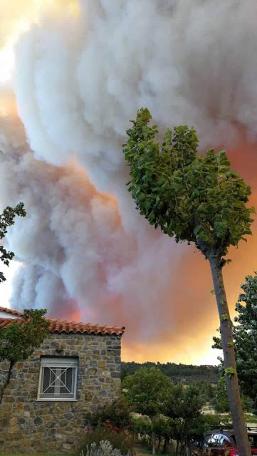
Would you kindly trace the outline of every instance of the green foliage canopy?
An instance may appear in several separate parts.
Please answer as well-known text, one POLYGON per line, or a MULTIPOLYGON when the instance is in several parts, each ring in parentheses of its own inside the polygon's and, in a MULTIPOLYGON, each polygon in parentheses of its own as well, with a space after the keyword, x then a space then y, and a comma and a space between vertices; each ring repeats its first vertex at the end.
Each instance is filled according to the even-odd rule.
MULTIPOLYGON (((132 414, 131 418, 133 430, 147 436, 152 434, 167 443, 170 439, 174 439, 182 445, 189 446, 192 439, 198 439, 202 438, 204 433, 210 425, 210 421, 209 417, 202 414, 202 407, 205 402, 205 398, 201 390, 198 385, 185 385, 172 383, 168 377, 156 368, 151 367, 139 369, 133 374, 126 377, 123 381, 123 387, 126 392, 128 399, 135 411, 142 415, 132 414)), ((219 418, 215 417, 211 424, 219 423, 219 418)), ((166 445, 164 442, 164 449, 166 445)))
POLYGON ((221 375, 217 386, 216 394, 214 400, 214 405, 216 412, 221 413, 228 413, 229 411, 229 405, 228 401, 226 384, 224 375, 221 375))
POLYGON ((211 383, 217 383, 218 379, 218 368, 215 366, 210 366, 202 365, 198 366, 186 364, 181 363, 177 364, 169 362, 165 363, 143 362, 145 363, 127 362, 122 361, 122 371, 121 376, 123 380, 127 375, 131 375, 137 370, 143 367, 156 367, 162 371, 166 375, 175 383, 201 383, 205 389, 209 387, 211 388, 211 383))
POLYGON ((236 351, 238 373, 242 391, 253 400, 254 410, 257 411, 257 272, 254 275, 246 277, 245 281, 241 286, 243 291, 239 296, 236 306, 237 315, 235 319, 234 334, 234 340, 236 351))
MULTIPOLYGON (((237 315, 235 318, 235 324, 233 328, 233 339, 236 351, 237 369, 239 379, 242 392, 245 394, 244 401, 247 407, 247 396, 253 401, 254 410, 257 411, 257 272, 254 275, 246 277, 245 281, 241 286, 243 292, 239 296, 236 306, 237 315)), ((221 342, 220 337, 213 337, 214 343, 213 348, 221 349, 221 342)))
POLYGON ((134 406, 134 410, 142 414, 152 417, 160 413, 164 413, 166 405, 168 401, 172 386, 170 379, 157 368, 151 367, 153 368, 142 368, 138 370, 133 374, 126 377, 123 382, 123 388, 126 394, 126 396, 130 404, 134 406))
POLYGON ((210 253, 215 253, 220 258, 226 255, 229 245, 237 246, 240 240, 251 233, 250 227, 252 220, 253 209, 246 206, 250 193, 250 188, 235 172, 231 170, 230 163, 224 151, 216 152, 209 149, 206 154, 197 154, 198 138, 195 130, 186 126, 179 126, 166 131, 161 145, 157 140, 158 129, 155 125, 150 126, 151 115, 148 109, 141 108, 137 113, 136 121, 132 121, 133 126, 127 132, 129 140, 123 147, 125 157, 130 167, 130 180, 128 188, 132 195, 140 212, 154 227, 160 227, 163 232, 175 238, 177 242, 184 241, 195 244, 207 258, 210 253))
POLYGON ((27 359, 33 352, 35 348, 39 347, 48 332, 49 322, 44 317, 46 310, 42 309, 43 310, 25 310, 23 318, 15 321, 4 328, 0 330, 0 361, 8 361, 12 364, 27 359))
MULTIPOLYGON (((23 203, 19 203, 16 207, 12 208, 13 207, 6 207, 0 216, 0 239, 4 238, 7 232, 8 227, 14 224, 16 216, 24 217, 26 214, 23 203)), ((9 266, 10 260, 12 260, 14 256, 13 252, 9 251, 2 245, 0 245, 0 259, 5 265, 9 266)), ((0 282, 6 281, 4 274, 0 271, 0 282)))
POLYGON ((112 428, 117 430, 122 429, 128 429, 130 426, 130 417, 131 407, 127 400, 124 396, 120 396, 110 404, 106 404, 102 407, 98 409, 96 413, 89 413, 87 416, 87 420, 91 425, 95 427, 100 426, 100 427, 111 426, 112 428))
POLYGON ((201 413, 201 409, 204 404, 204 399, 198 386, 194 385, 185 386, 183 385, 173 385, 172 395, 170 395, 167 410, 167 415, 172 418, 182 418, 185 420, 190 420, 198 417, 201 413))

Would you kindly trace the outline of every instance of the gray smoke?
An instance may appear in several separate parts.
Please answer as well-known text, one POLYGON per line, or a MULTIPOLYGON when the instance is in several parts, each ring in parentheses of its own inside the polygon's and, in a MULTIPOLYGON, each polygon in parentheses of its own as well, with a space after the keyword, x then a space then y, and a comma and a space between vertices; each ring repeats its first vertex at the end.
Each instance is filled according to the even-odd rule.
MULTIPOLYGON (((195 126, 200 134, 202 147, 235 144, 242 129, 254 140, 257 133, 257 3, 253 0, 238 1, 234 0, 154 0, 81 0, 79 16, 45 14, 20 40, 17 47, 15 91, 19 114, 25 128, 28 145, 14 146, 10 126, 2 125, 3 151, 0 166, 1 204, 23 200, 29 214, 25 220, 18 221, 8 236, 8 243, 23 263, 12 299, 15 305, 49 307, 52 313, 65 316, 71 308, 89 320, 121 324, 128 322, 131 338, 139 342, 149 337, 153 339, 184 324, 181 318, 190 306, 182 288, 179 298, 172 293, 181 277, 177 277, 179 260, 184 250, 177 248, 173 242, 152 229, 136 212, 126 189, 128 174, 121 151, 129 121, 141 106, 149 107, 161 128, 183 123, 195 126)), ((202 301, 195 304, 196 313, 209 298, 203 296, 202 301)))
MULTIPOLYGON (((26 219, 18 219, 8 235, 9 246, 15 251, 17 257, 24 263, 16 280, 12 302, 15 307, 47 307, 52 315, 77 319, 81 317, 90 321, 98 321, 121 324, 125 321, 140 321, 143 313, 147 314, 148 306, 154 307, 157 301, 166 299, 165 293, 169 285, 171 270, 170 260, 173 242, 153 232, 143 223, 136 238, 124 230, 116 202, 113 197, 96 191, 95 187, 90 183, 84 171, 72 163, 62 167, 57 167, 35 159, 22 143, 9 147, 8 153, 1 153, 0 180, 1 205, 14 204, 18 199, 23 201, 28 212, 26 219), (152 259, 159 257, 158 266, 152 259), (152 281, 156 282, 153 290, 150 286, 152 281)), ((151 313, 147 327, 147 331, 155 326, 151 313)), ((11 136, 6 122, 7 137, 11 136)))

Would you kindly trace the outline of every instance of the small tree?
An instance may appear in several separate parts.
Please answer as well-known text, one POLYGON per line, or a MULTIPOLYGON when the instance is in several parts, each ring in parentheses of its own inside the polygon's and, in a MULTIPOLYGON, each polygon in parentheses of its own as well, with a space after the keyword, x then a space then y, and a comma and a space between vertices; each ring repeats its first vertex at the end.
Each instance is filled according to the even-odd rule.
POLYGON ((126 377, 123 381, 123 387, 126 392, 126 396, 129 402, 134 408, 135 411, 143 415, 147 415, 151 419, 152 439, 152 453, 155 454, 155 421, 160 414, 165 413, 169 399, 172 387, 170 379, 157 368, 152 367, 150 368, 140 368, 133 374, 126 377))
POLYGON ((134 411, 152 417, 160 413, 164 413, 172 386, 170 379, 157 368, 152 367, 150 368, 140 368, 133 374, 126 377, 123 382, 123 388, 126 393, 126 396, 130 404, 134 406, 134 411))
MULTIPOLYGON (((233 335, 236 352, 237 367, 240 385, 243 392, 246 396, 246 405, 247 403, 247 396, 251 399, 254 410, 257 411, 257 272, 252 276, 247 276, 244 283, 241 286, 243 291, 239 296, 238 301, 236 305, 237 315, 235 319, 236 324, 233 329, 233 335)), ((214 337, 214 348, 221 348, 221 342, 219 337, 214 337)))
POLYGON ((8 372, 4 383, 0 392, 0 404, 2 401, 4 392, 10 381, 13 369, 16 363, 27 359, 33 352, 36 348, 40 346, 48 332, 49 322, 44 317, 46 310, 42 309, 43 310, 25 310, 24 313, 23 318, 17 320, 0 330, 0 362, 5 361, 9 362, 8 372))
MULTIPOLYGON (((8 227, 15 223, 15 217, 18 216, 24 217, 26 214, 23 203, 19 203, 16 207, 12 208, 13 207, 6 207, 0 216, 0 239, 4 238, 7 232, 8 227)), ((14 256, 14 253, 5 249, 5 248, 2 244, 0 247, 0 259, 5 265, 9 266, 10 260, 12 260, 14 256)), ((3 272, 0 272, 0 283, 6 280, 5 276, 4 276, 3 272)))
POLYGON ((220 321, 220 326, 227 386, 230 406, 235 434, 240 456, 250 456, 250 449, 241 405, 232 332, 232 327, 223 280, 222 270, 227 261, 226 256, 230 246, 237 246, 240 240, 251 233, 250 227, 252 220, 253 209, 246 206, 250 193, 250 188, 231 168, 225 152, 216 153, 212 149, 203 155, 197 154, 198 138, 194 129, 182 126, 167 130, 161 145, 156 140, 157 126, 148 126, 152 116, 147 109, 140 109, 131 129, 127 131, 129 140, 124 146, 125 157, 130 167, 130 180, 128 187, 140 212, 151 224, 179 242, 193 243, 209 262, 211 270, 220 321))
POLYGON ((173 390, 170 396, 166 414, 173 421, 173 437, 177 442, 177 446, 176 453, 184 454, 187 447, 190 450, 190 443, 196 432, 195 428, 198 429, 198 425, 202 420, 201 415, 201 411, 204 401, 200 389, 195 385, 184 386, 180 384, 173 386, 173 390))
MULTIPOLYGON (((221 370, 221 374, 217 385, 216 394, 212 403, 217 413, 226 413, 230 411, 229 406, 227 390, 227 387, 224 376, 224 372, 223 374, 221 370)), ((246 412, 252 412, 253 408, 253 402, 248 394, 248 397, 243 391, 243 394, 241 394, 241 399, 243 410, 246 412)), ((239 383, 240 381, 240 374, 239 376, 239 383)), ((229 416, 228 419, 229 421, 229 416)))
POLYGON ((225 413, 229 412, 229 407, 227 391, 224 375, 221 375, 218 381, 215 398, 214 399, 213 404, 216 411, 216 412, 221 413, 225 413))

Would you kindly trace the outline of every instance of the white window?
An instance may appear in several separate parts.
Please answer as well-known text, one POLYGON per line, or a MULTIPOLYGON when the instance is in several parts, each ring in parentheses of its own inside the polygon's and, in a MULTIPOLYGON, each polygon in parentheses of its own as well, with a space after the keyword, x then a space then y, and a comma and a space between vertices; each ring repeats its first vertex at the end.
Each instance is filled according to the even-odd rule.
POLYGON ((50 400, 69 401, 76 400, 77 373, 78 369, 78 358, 53 358, 41 357, 41 363, 38 396, 38 400, 45 400, 52 401, 50 400))

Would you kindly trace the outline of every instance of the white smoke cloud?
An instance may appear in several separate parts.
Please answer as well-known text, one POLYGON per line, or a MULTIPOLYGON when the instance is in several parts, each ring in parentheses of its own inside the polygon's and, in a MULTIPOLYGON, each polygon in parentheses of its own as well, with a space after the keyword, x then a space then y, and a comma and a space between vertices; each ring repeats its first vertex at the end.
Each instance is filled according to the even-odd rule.
MULTIPOLYGON (((1 154, 0 164, 0 190, 2 206, 16 203, 18 199, 23 201, 28 213, 26 219, 19 219, 9 231, 8 236, 9 245, 19 259, 24 263, 18 275, 12 301, 14 307, 47 307, 52 314, 68 318, 74 312, 75 317, 96 321, 121 324, 125 321, 132 322, 134 318, 139 321, 149 305, 154 307, 155 300, 164 299, 170 279, 170 257, 167 252, 172 250, 173 242, 154 233, 143 224, 138 234, 138 238, 124 230, 115 198, 109 195, 97 192, 94 186, 88 180, 84 171, 74 164, 69 164, 64 167, 57 167, 35 159, 31 151, 25 150, 22 143, 1 154), (153 259, 161 254, 157 269, 153 259), (157 281, 154 289, 149 288, 150 281, 157 281)), ((5 129, 9 136, 8 123, 2 126, 2 138, 5 129)), ((151 313, 147 327, 154 326, 151 313)))
MULTIPOLYGON (((136 212, 125 185, 128 174, 121 151, 129 121, 140 106, 149 106, 160 128, 183 123, 195 126, 200 134, 202 147, 229 145, 237 140, 239 125, 254 139, 257 133, 257 31, 256 27, 257 5, 254 0, 237 1, 187 0, 111 0, 80 0, 80 15, 71 15, 65 11, 60 15, 44 14, 19 41, 16 53, 16 73, 15 90, 19 114, 25 128, 29 148, 4 145, 0 166, 0 191, 3 204, 23 200, 29 215, 13 227, 8 238, 10 246, 24 263, 13 298, 22 305, 48 306, 57 313, 76 303, 88 319, 121 323, 127 321, 133 323, 138 340, 146 333, 156 337, 177 321, 188 304, 184 301, 182 308, 170 311, 170 301, 178 302, 172 294, 172 285, 176 278, 177 261, 181 252, 172 241, 152 230, 136 212), (164 324, 155 325, 160 314, 164 324), (112 197, 104 195, 98 192, 108 192, 112 197)), ((10 142, 13 135, 4 125, 3 129, 10 142)))
POLYGON ((163 1, 134 0, 126 1, 115 0, 111 2, 82 0, 80 4, 85 13, 77 18, 45 18, 26 35, 18 49, 17 68, 17 96, 21 117, 25 125, 31 146, 37 156, 55 164, 65 163, 74 153, 93 176, 96 185, 104 186, 106 180, 112 182, 122 167, 121 145, 124 140, 124 132, 128 125, 128 119, 134 118, 137 107, 146 105, 153 111, 155 120, 162 126, 187 123, 197 128, 204 144, 227 142, 236 134, 236 123, 243 124, 256 136, 256 103, 257 95, 255 77, 257 72, 256 27, 257 6, 255 0, 248 0, 242 3, 229 0, 217 2, 197 0, 163 1))

